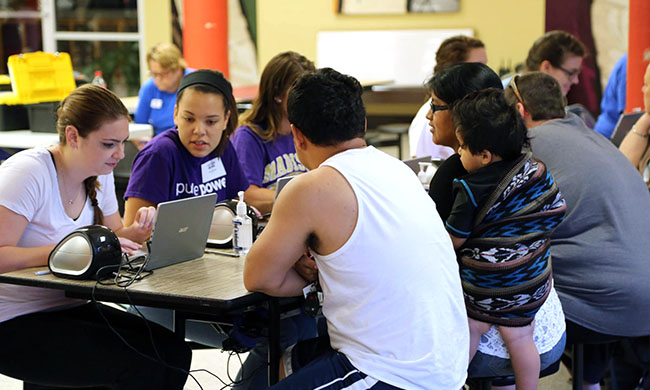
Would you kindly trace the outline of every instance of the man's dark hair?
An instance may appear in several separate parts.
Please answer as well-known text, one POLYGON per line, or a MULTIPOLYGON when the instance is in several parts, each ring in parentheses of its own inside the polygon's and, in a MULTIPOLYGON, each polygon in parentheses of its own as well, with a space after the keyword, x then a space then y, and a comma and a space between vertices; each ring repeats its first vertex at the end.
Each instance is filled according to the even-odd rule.
POLYGON ((293 85, 289 93, 287 106, 289 122, 299 129, 313 144, 321 146, 330 146, 356 138, 362 138, 365 134, 365 110, 362 99, 362 87, 356 79, 350 76, 344 75, 330 68, 323 68, 312 72, 308 72, 299 77, 293 85))
POLYGON ((514 106, 505 99, 503 90, 491 88, 469 94, 455 104, 453 110, 454 126, 457 132, 462 138, 463 143, 462 147, 466 147, 472 154, 479 154, 482 150, 487 150, 505 160, 515 159, 520 155, 523 147, 529 145, 527 130, 519 113, 514 106))
POLYGON ((516 76, 515 82, 522 101, 516 96, 512 83, 505 89, 505 97, 510 103, 514 105, 519 102, 523 104, 525 109, 531 115, 532 121, 556 119, 565 117, 565 100, 558 82, 551 76, 542 72, 532 72, 522 75, 516 76))
POLYGON ((469 93, 488 88, 502 88, 502 83, 498 75, 490 68, 486 65, 481 63, 460 63, 444 69, 434 75, 426 84, 427 88, 448 105, 452 107, 459 100, 469 93))
POLYGON ((574 55, 583 58, 586 54, 586 50, 583 44, 574 36, 564 31, 557 30, 548 32, 544 35, 536 40, 530 50, 526 59, 526 66, 529 71, 538 71, 543 61, 548 60, 553 66, 557 68, 561 67, 567 55, 574 55))

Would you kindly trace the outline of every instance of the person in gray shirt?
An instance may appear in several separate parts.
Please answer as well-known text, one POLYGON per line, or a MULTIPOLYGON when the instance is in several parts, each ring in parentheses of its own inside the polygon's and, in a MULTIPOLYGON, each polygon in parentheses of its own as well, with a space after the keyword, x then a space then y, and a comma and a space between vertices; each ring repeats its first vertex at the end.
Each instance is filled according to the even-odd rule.
MULTIPOLYGON (((528 128, 533 155, 544 162, 556 180, 566 200, 567 208, 565 219, 551 235, 551 253, 555 287, 562 303, 567 323, 567 344, 586 342, 600 342, 618 337, 650 336, 650 270, 650 193, 635 168, 613 144, 601 135, 589 129, 580 118, 570 113, 565 115, 564 100, 559 86, 553 78, 540 72, 514 77, 505 92, 509 101, 516 105, 528 128)), ((585 389, 598 389, 608 356, 604 345, 585 345, 585 389)))

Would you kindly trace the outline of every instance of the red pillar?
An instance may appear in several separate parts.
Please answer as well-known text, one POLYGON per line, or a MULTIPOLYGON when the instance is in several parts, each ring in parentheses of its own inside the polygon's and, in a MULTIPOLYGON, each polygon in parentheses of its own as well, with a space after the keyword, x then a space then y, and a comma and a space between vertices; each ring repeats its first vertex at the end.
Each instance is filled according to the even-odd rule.
POLYGON ((227 0, 184 0, 183 5, 184 14, 183 39, 184 58, 189 67, 197 69, 206 69, 220 70, 227 78, 229 73, 228 48, 228 13, 227 0))
POLYGON ((629 35, 627 75, 626 108, 625 112, 629 112, 636 108, 643 108, 643 95, 641 90, 643 83, 644 74, 650 58, 646 58, 650 53, 650 24, 646 22, 650 16, 650 2, 646 0, 629 0, 629 35))

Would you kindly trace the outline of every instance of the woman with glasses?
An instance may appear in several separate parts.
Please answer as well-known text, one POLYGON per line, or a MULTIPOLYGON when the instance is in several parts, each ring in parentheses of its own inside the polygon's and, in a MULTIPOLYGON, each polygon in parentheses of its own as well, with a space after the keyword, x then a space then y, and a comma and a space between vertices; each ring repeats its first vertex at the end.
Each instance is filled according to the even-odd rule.
MULTIPOLYGON (((466 95, 487 88, 502 88, 501 81, 496 73, 487 66, 480 63, 464 63, 454 65, 435 74, 426 84, 431 95, 431 107, 427 115, 433 136, 433 140, 436 144, 448 146, 457 151, 460 145, 455 132, 454 120, 451 109, 466 95)), ((554 288, 552 288, 547 299, 535 316, 534 339, 540 355, 540 366, 542 371, 558 360, 562 353, 565 343, 565 324, 560 302, 554 288)), ((470 377, 485 377, 513 375, 512 365, 509 359, 510 356, 497 328, 493 326, 487 333, 482 336, 478 351, 471 362, 468 373, 470 377)), ((433 199, 442 220, 447 220, 451 212, 454 199, 452 188, 454 180, 468 173, 461 163, 460 155, 456 153, 447 158, 438 169, 430 184, 429 195, 433 199)))
POLYGON ((159 43, 151 48, 147 54, 147 63, 149 68, 150 78, 145 81, 140 90, 138 104, 134 117, 135 123, 151 124, 154 128, 154 134, 156 135, 175 125, 173 119, 177 90, 184 75, 190 73, 192 69, 187 68, 180 51, 176 46, 170 43, 159 43))
POLYGON ((550 31, 535 41, 528 54, 526 61, 526 66, 529 71, 539 71, 551 75, 560 85, 562 93, 565 97, 572 86, 579 83, 579 77, 582 67, 582 63, 586 53, 584 45, 574 36, 564 31, 550 31))

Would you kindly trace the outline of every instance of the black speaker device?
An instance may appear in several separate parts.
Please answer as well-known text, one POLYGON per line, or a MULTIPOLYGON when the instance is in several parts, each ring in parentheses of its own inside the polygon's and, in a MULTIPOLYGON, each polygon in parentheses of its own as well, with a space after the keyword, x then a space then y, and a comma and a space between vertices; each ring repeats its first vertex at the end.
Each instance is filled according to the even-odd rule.
POLYGON ((101 225, 91 225, 77 229, 62 239, 54 248, 48 256, 48 266, 53 275, 64 278, 79 279, 100 279, 119 267, 122 257, 121 246, 117 237, 111 229, 101 225), (103 267, 107 267, 98 276, 97 271, 103 267))

